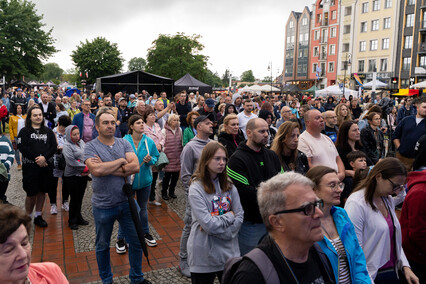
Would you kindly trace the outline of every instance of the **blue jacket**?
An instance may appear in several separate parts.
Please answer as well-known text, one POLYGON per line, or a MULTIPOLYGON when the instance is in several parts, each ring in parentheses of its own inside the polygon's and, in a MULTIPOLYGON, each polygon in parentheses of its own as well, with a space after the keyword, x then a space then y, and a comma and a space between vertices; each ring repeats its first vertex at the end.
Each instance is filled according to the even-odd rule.
MULTIPOLYGON (((337 231, 344 246, 348 260, 351 278, 351 283, 372 283, 367 269, 365 256, 360 246, 353 226, 345 210, 339 207, 332 207, 331 214, 334 220, 337 230, 337 231)), ((338 283, 339 269, 339 262, 338 255, 334 247, 328 239, 324 236, 323 240, 318 242, 321 248, 327 256, 332 266, 336 283, 338 283)))
POLYGON ((135 176, 132 185, 132 189, 135 190, 141 189, 150 186, 152 182, 152 175, 151 166, 157 162, 159 155, 157 148, 153 140, 149 137, 143 134, 141 141, 139 143, 137 150, 135 146, 131 134, 126 134, 123 139, 129 141, 138 158, 140 164, 142 163, 144 158, 148 153, 146 148, 145 141, 146 139, 149 150, 150 156, 152 157, 151 161, 140 166, 140 171, 135 176))
MULTIPOLYGON (((80 132, 80 138, 82 138, 83 133, 84 119, 84 115, 81 111, 81 113, 76 114, 73 119, 72 124, 72 125, 76 125, 79 128, 80 132)), ((95 115, 91 113, 89 113, 89 117, 93 120, 94 126, 95 124, 95 115)))

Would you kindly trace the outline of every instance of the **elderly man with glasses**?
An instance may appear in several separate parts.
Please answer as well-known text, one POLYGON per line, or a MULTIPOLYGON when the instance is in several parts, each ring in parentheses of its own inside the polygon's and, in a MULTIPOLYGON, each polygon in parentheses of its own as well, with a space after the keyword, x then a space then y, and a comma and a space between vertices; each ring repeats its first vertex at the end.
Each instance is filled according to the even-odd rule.
MULTIPOLYGON (((327 257, 316 242, 323 239, 320 218, 324 215, 320 209, 324 205, 323 201, 318 199, 313 190, 314 184, 311 180, 300 174, 292 172, 288 172, 283 174, 279 174, 260 184, 257 193, 257 198, 261 215, 268 232, 257 247, 266 255, 276 271, 270 275, 275 274, 278 278, 280 283, 334 283, 334 275, 327 257)), ((249 284, 272 283, 265 280, 258 266, 248 258, 243 258, 230 283, 234 284, 239 283, 249 284)))

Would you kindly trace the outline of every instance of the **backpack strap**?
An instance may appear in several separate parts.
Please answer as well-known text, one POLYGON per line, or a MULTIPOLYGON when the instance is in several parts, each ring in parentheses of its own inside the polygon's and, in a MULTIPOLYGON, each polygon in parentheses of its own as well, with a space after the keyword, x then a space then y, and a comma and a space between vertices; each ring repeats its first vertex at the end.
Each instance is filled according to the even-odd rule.
POLYGON ((255 248, 244 256, 245 257, 249 258, 258 268, 261 272, 263 277, 266 284, 280 284, 278 274, 274 266, 269 258, 264 252, 264 251, 258 248, 255 248))

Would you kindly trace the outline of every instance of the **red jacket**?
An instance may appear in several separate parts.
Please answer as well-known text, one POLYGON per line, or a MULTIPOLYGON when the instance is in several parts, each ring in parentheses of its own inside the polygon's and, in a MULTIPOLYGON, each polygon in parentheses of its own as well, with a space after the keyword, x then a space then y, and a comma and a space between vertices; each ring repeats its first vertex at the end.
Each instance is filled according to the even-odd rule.
POLYGON ((408 186, 409 190, 403 205, 400 220, 402 235, 402 245, 407 258, 408 259, 426 266, 426 170, 421 171, 410 172, 408 176, 408 186))
POLYGON ((5 105, 2 105, 0 108, 0 119, 2 119, 7 116, 8 113, 7 108, 5 105))

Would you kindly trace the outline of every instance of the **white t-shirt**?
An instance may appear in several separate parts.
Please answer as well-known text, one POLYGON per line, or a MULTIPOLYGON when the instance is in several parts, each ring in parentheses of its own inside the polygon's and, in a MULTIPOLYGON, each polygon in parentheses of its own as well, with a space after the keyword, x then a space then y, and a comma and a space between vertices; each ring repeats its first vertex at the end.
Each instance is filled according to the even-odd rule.
POLYGON ((318 138, 313 137, 308 131, 304 131, 299 137, 298 150, 304 153, 308 158, 312 158, 312 165, 316 166, 320 165, 329 167, 337 171, 338 169, 336 158, 339 154, 334 144, 331 139, 327 136, 323 134, 318 138))
POLYGON ((247 116, 244 112, 239 113, 238 116, 239 123, 239 127, 242 131, 244 135, 245 139, 247 139, 246 130, 246 126, 248 121, 254 118, 255 118, 259 117, 255 114, 251 113, 250 116, 247 116))

